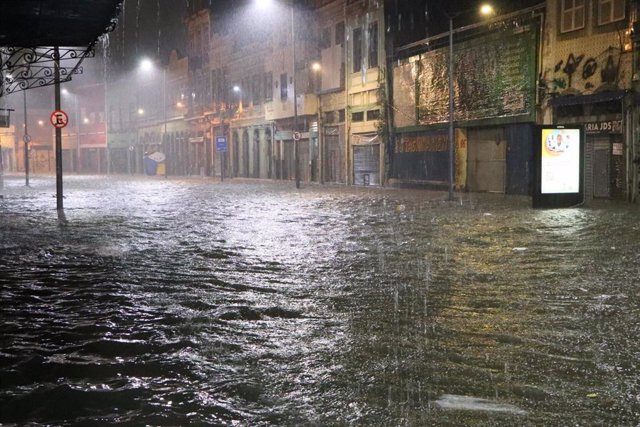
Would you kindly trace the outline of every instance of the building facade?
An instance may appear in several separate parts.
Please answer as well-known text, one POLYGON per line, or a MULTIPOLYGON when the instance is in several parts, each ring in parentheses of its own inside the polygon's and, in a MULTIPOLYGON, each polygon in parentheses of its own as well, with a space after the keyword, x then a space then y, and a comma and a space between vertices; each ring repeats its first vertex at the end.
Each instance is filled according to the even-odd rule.
POLYGON ((214 16, 210 9, 194 1, 187 20, 189 44, 189 83, 192 94, 186 119, 190 127, 190 140, 205 147, 197 156, 212 165, 204 174, 220 174, 224 159, 214 148, 213 139, 224 136, 228 142, 225 167, 230 176, 369 185, 381 185, 384 180, 383 142, 377 136, 377 125, 380 115, 378 93, 383 74, 384 55, 383 40, 384 17, 382 3, 374 1, 317 0, 297 3, 293 6, 273 4, 267 11, 252 5, 214 16))
POLYGON ((461 190, 495 192, 514 194, 530 194, 533 170, 533 129, 536 123, 538 102, 536 90, 536 77, 539 73, 537 58, 543 7, 534 7, 463 27, 450 33, 442 33, 397 49, 393 75, 394 144, 391 182, 401 185, 416 185, 440 188, 448 184, 452 166, 455 186, 461 190), (450 163, 449 126, 455 127, 454 160, 450 163), (450 90, 453 95, 453 118, 449 108, 450 90), (450 72, 449 60, 451 56, 453 67, 450 72), (450 78, 454 84, 449 88, 450 78))
POLYGON ((540 82, 544 97, 541 114, 544 123, 577 125, 583 128, 586 136, 584 183, 586 200, 601 198, 632 199, 637 198, 637 165, 634 161, 638 154, 637 139, 637 96, 633 89, 634 73, 634 46, 632 36, 633 24, 637 19, 637 3, 624 0, 606 0, 584 1, 549 0, 546 4, 546 15, 541 57, 542 68, 540 82))
MULTIPOLYGON (((458 27, 432 35, 400 46, 389 41, 407 41, 406 28, 386 20, 397 3, 368 0, 311 0, 291 5, 285 2, 260 10, 254 3, 214 13, 207 2, 191 0, 185 24, 188 37, 187 58, 172 60, 170 104, 182 105, 183 111, 171 106, 159 122, 136 118, 134 150, 161 149, 166 152, 168 173, 207 176, 224 176, 357 185, 395 185, 446 188, 451 173, 458 190, 528 195, 533 194, 535 135, 537 124, 581 125, 586 133, 585 192, 588 199, 609 198, 636 200, 638 192, 638 113, 636 92, 638 65, 637 3, 629 0, 551 0, 458 27), (455 128, 454 159, 450 163, 449 128, 455 128), (449 80, 453 82, 453 117, 449 112, 449 80)), ((135 150, 136 160, 143 154, 135 150)))

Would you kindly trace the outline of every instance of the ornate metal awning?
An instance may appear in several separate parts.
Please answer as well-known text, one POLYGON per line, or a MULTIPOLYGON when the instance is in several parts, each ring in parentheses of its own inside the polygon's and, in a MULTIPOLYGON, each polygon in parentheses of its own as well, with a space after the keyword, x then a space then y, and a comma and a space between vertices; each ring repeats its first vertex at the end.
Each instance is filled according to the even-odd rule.
POLYGON ((59 62, 60 77, 61 81, 69 81, 73 75, 82 73, 82 62, 85 58, 94 56, 94 48, 100 37, 114 29, 124 0, 4 0, 0 17, 0 96, 17 91, 54 84, 54 63, 59 62))

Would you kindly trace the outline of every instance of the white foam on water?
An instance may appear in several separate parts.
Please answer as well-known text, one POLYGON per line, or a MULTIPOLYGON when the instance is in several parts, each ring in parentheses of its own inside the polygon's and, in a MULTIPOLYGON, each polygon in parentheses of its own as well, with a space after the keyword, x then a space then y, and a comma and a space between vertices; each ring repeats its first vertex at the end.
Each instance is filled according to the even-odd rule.
POLYGON ((444 394, 435 403, 441 408, 449 410, 468 410, 494 412, 509 413, 519 415, 526 415, 527 411, 521 409, 514 405, 502 403, 480 398, 469 396, 444 394))

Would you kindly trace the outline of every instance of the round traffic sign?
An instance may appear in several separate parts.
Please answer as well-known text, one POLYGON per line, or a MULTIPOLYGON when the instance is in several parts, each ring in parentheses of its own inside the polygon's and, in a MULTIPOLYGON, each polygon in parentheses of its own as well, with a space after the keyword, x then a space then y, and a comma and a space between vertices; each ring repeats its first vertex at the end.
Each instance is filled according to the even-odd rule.
POLYGON ((26 134, 23 136, 23 140, 26 144, 27 143, 31 142, 32 139, 30 135, 26 134))
POLYGON ((52 125, 56 128, 64 128, 68 123, 68 115, 62 110, 57 110, 53 111, 50 117, 50 121, 52 125))
POLYGON ((297 141, 301 139, 301 135, 300 132, 296 132, 298 131, 294 132, 293 133, 293 139, 297 141))

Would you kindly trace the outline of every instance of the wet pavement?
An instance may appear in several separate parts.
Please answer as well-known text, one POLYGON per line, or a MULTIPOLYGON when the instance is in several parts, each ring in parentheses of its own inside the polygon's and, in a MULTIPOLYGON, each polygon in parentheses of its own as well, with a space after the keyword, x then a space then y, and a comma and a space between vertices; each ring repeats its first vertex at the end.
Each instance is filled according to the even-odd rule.
POLYGON ((297 425, 640 425, 640 321, 640 208, 629 204, 601 202, 577 209, 532 210, 529 198, 486 194, 459 194, 457 202, 447 202, 445 193, 406 190, 303 185, 300 191, 287 182, 92 176, 65 176, 65 219, 56 215, 55 177, 32 177, 29 189, 21 176, 5 176, 0 205, 0 422, 4 425, 238 425, 242 426, 297 425))

